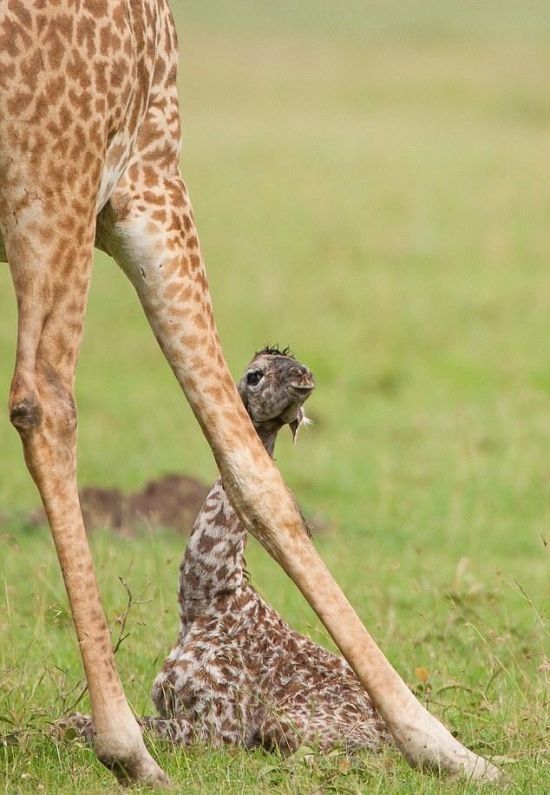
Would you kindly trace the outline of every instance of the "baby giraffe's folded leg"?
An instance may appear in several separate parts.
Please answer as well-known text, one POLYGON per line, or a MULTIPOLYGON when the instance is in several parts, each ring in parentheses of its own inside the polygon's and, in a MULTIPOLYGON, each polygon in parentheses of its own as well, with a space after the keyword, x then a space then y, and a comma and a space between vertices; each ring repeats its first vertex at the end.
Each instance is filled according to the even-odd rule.
MULTIPOLYGON (((149 733, 156 738, 168 741, 175 745, 187 745, 191 743, 193 735, 191 724, 185 717, 162 718, 156 717, 145 717, 136 719, 142 730, 149 733)), ((93 739, 93 729, 91 717, 80 713, 74 713, 61 719, 54 724, 55 734, 60 738, 70 739, 79 738, 91 744, 93 739)))
POLYGON ((68 739, 79 738, 91 744, 93 740, 93 728, 91 716, 76 712, 66 716, 54 722, 52 729, 54 736, 60 739, 68 739))

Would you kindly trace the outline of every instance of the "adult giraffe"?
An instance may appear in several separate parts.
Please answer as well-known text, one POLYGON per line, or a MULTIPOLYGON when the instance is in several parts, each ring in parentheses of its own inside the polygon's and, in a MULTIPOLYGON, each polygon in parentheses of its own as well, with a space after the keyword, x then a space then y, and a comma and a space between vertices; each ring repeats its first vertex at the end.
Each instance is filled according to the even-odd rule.
POLYGON ((253 430, 224 361, 214 323, 207 283, 189 199, 179 171, 180 127, 176 87, 177 41, 167 0, 0 0, 0 233, 0 255, 9 262, 18 304, 18 335, 15 370, 10 393, 10 418, 21 435, 26 463, 40 491, 46 509, 65 582, 88 683, 94 723, 96 756, 124 783, 167 781, 146 749, 117 674, 80 511, 76 479, 76 417, 73 384, 95 244, 113 256, 133 283, 156 337, 188 399, 214 453, 230 498, 242 519, 301 589, 366 687, 404 755, 412 765, 461 772, 476 779, 497 779, 499 770, 465 748, 420 705, 375 644, 311 546, 292 498, 253 430))

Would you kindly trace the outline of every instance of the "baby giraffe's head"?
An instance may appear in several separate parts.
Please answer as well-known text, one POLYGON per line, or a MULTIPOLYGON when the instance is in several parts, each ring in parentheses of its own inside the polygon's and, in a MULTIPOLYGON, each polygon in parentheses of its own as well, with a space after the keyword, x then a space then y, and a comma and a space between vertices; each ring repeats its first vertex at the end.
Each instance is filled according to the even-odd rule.
POLYGON ((275 436, 279 429, 288 423, 294 438, 301 423, 306 420, 302 405, 314 389, 315 383, 312 375, 308 368, 298 362, 287 349, 282 351, 274 347, 267 347, 255 355, 238 385, 239 392, 252 422, 263 441, 267 444, 269 436, 275 436))

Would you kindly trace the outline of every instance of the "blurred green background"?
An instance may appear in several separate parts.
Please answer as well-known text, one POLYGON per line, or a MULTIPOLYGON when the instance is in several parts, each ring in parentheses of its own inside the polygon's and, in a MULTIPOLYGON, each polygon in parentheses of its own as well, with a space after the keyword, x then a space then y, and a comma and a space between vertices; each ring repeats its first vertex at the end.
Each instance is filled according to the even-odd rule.
MULTIPOLYGON (((180 78, 184 132, 183 170, 194 202, 223 344, 236 378, 255 349, 268 341, 288 344, 317 373, 318 389, 309 406, 316 424, 296 452, 280 454, 281 463, 302 500, 382 542, 390 535, 453 541, 457 531, 475 548, 540 552, 540 535, 550 515, 547 447, 550 423, 549 253, 550 184, 548 68, 550 64, 550 17, 544 3, 499 2, 482 3, 428 2, 349 2, 340 8, 329 2, 278 3, 250 2, 173 3, 180 30, 180 78), (519 511, 522 531, 512 532, 519 511)), ((152 338, 129 285, 109 259, 98 254, 78 378, 81 482, 134 487, 156 472, 182 470, 210 479, 214 473, 211 457, 152 338)), ((0 422, 0 494, 9 510, 27 506, 36 498, 21 461, 18 438, 5 417, 0 422)), ((15 339, 15 308, 7 267, 0 270, 2 391, 7 396, 15 339)))
MULTIPOLYGON (((175 2, 173 6, 180 33, 180 79, 184 136, 183 170, 193 201, 223 346, 236 379, 256 348, 268 342, 287 345, 315 372, 318 388, 308 404, 314 423, 293 449, 288 438, 280 442, 277 461, 308 515, 320 514, 332 529, 317 544, 365 619, 410 682, 426 654, 444 673, 476 683, 496 658, 504 665, 491 727, 474 722, 469 741, 489 731, 500 754, 521 746, 524 761, 540 746, 542 639, 539 615, 545 597, 550 513, 550 15, 547 2, 428 0, 257 2, 175 2), (426 652, 429 635, 437 647, 426 652)), ((109 258, 97 255, 78 376, 80 483, 134 489, 156 475, 177 470, 210 481, 216 475, 211 455, 153 339, 130 286, 109 258)), ((48 562, 47 583, 57 576, 48 539, 16 527, 37 500, 6 412, 0 418, 0 511, 13 520, 14 534, 3 553, 7 577, 17 580, 33 545, 48 562)), ((104 585, 129 564, 166 595, 166 628, 157 645, 164 649, 174 635, 173 591, 181 540, 162 534, 151 549, 151 540, 98 539, 96 549, 104 585)), ((314 621, 292 589, 261 552, 251 550, 251 572, 278 606, 303 629, 314 621)), ((7 268, 0 268, 0 392, 7 396, 15 345, 15 305, 7 268)), ((527 788, 539 792, 543 778, 532 779, 533 759, 523 769, 527 788)), ((147 682, 140 681, 139 697, 146 703, 147 682)))

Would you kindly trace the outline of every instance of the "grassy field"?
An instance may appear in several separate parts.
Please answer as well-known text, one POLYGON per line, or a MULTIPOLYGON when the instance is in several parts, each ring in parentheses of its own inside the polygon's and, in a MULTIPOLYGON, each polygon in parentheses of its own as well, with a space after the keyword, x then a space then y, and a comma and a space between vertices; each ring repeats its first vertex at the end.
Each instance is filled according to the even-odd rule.
MULTIPOLYGON (((267 342, 288 343, 317 376, 318 387, 308 406, 315 423, 295 448, 282 439, 277 460, 307 514, 322 516, 330 529, 315 542, 359 613, 410 686, 469 746, 486 755, 504 758, 513 793, 549 792, 545 636, 550 512, 550 109, 550 16, 545 3, 494 0, 468 5, 455 0, 285 3, 173 0, 180 33, 185 172, 200 229, 221 336, 236 378, 254 350, 267 342)), ((0 419, 0 511, 10 519, 0 546, 0 733, 9 737, 0 754, 0 776, 6 792, 105 792, 114 785, 86 748, 49 739, 47 723, 71 707, 81 689, 82 675, 60 576, 47 530, 25 528, 24 514, 38 502, 6 411, 0 419)), ((98 255, 78 375, 80 483, 133 489, 164 472, 184 472, 210 481, 215 474, 211 456, 150 333, 130 288, 111 261, 98 255)), ((155 749, 177 788, 188 793, 468 792, 475 787, 415 775, 392 751, 381 757, 283 759, 258 753, 196 749, 186 753, 155 749)), ((119 576, 144 603, 129 613, 130 633, 116 657, 135 710, 150 713, 149 685, 176 633, 175 587, 182 540, 161 528, 128 541, 101 532, 93 537, 94 555, 115 639, 126 598, 119 576)), ((293 587, 254 543, 248 559, 254 582, 297 628, 330 645, 325 633, 293 587)), ((0 267, 0 393, 7 396, 15 343, 15 307, 7 268, 0 267)))

